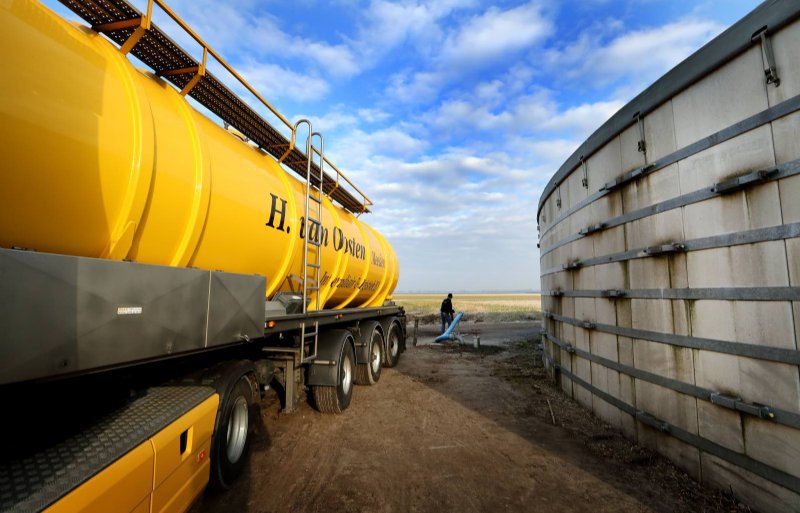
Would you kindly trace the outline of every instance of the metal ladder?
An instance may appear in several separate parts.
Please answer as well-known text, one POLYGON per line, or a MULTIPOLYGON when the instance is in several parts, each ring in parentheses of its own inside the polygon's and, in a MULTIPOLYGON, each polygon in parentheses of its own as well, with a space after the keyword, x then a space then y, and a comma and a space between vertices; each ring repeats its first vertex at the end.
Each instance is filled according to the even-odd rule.
MULTIPOLYGON (((305 192, 305 230, 303 249, 302 312, 304 316, 309 312, 309 298, 313 293, 314 301, 314 310, 321 310, 320 298, 322 262, 322 231, 324 163, 324 140, 321 134, 313 131, 310 121, 301 118, 294 126, 295 134, 300 124, 308 124, 309 134, 306 140, 306 150, 307 162, 305 192), (314 153, 319 155, 319 165, 315 167, 318 174, 312 175, 314 153), (320 141, 320 147, 318 151, 313 145, 313 139, 316 135, 320 141), (311 187, 313 179, 318 187, 311 187)), ((300 350, 301 364, 316 359, 319 337, 319 320, 314 320, 313 328, 307 327, 306 322, 301 323, 301 345, 300 350), (306 357, 304 352, 308 341, 310 345, 313 338, 313 352, 306 357)))

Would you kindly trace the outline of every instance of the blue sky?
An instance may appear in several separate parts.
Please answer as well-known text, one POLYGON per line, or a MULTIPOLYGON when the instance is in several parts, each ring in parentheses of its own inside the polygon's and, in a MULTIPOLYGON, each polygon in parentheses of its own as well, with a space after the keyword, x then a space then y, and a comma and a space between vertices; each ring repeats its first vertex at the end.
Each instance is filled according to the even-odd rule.
MULTIPOLYGON (((539 289, 539 260, 535 214, 539 196, 550 177, 578 145, 617 110, 664 73, 758 5, 755 0, 593 0, 480 2, 475 0, 404 1, 264 1, 174 0, 167 2, 291 121, 307 116, 325 136, 327 156, 376 202, 372 213, 362 218, 387 236, 401 260, 401 276, 397 291, 510 291, 539 289)), ((174 36, 188 51, 197 47, 185 38, 174 36)))

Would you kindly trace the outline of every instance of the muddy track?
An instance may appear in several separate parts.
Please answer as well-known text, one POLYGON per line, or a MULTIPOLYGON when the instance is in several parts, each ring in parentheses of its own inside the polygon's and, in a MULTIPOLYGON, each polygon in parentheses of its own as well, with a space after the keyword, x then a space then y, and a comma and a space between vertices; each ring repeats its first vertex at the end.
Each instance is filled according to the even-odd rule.
POLYGON ((410 346, 397 368, 385 369, 376 387, 356 387, 351 407, 342 415, 321 415, 305 404, 293 415, 280 414, 275 396, 265 398, 247 469, 231 490, 222 495, 205 495, 193 509, 193 513, 240 511, 255 512, 374 512, 441 511, 674 512, 705 512, 742 511, 729 496, 703 488, 660 458, 629 443, 554 388, 537 363, 533 342, 515 343, 464 351, 437 345, 410 346))

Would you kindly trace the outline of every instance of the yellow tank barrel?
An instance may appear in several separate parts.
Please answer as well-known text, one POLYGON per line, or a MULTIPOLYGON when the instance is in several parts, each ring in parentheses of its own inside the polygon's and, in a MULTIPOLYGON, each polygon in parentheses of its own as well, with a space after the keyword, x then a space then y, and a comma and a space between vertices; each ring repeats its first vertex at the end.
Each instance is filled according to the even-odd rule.
POLYGON ((322 245, 322 274, 318 288, 322 308, 380 306, 390 297, 399 276, 398 260, 386 240, 368 225, 324 197, 322 223, 308 226, 304 218, 305 185, 284 170, 270 155, 246 143, 192 108, 178 91, 156 75, 136 69, 120 50, 90 28, 69 23, 36 1, 11 0, 0 5, 0 150, 3 159, 0 192, 0 246, 33 248, 37 251, 263 275, 267 277, 267 298, 282 290, 300 290, 303 272, 303 237, 319 238, 322 245))

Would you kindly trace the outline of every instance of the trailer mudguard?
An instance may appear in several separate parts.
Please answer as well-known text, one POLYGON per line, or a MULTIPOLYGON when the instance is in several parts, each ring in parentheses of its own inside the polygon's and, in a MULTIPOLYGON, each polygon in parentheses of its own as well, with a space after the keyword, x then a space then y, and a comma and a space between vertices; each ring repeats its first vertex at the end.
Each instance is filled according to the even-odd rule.
POLYGON ((336 386, 339 381, 338 379, 339 365, 345 344, 349 344, 354 345, 354 339, 353 335, 349 330, 343 329, 333 329, 321 333, 318 342, 317 356, 316 360, 309 365, 306 375, 306 385, 313 386, 336 386))

